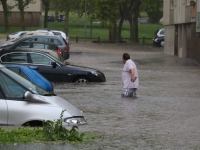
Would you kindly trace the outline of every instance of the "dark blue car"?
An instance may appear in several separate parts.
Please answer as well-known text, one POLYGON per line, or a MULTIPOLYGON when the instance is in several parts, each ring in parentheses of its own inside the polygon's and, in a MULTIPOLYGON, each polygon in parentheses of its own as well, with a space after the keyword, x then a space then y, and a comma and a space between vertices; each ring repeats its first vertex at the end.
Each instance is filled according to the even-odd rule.
POLYGON ((53 93, 53 87, 51 83, 52 82, 50 82, 44 77, 42 75, 36 71, 37 69, 37 67, 35 66, 26 66, 11 64, 5 64, 6 67, 18 74, 30 81, 47 91, 51 93, 53 93))

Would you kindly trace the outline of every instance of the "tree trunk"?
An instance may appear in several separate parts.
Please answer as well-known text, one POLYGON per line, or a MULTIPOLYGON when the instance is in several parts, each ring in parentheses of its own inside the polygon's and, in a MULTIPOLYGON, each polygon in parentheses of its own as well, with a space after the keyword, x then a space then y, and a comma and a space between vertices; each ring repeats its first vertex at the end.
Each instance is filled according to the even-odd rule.
POLYGON ((21 9, 20 12, 20 16, 21 26, 21 30, 24 31, 25 31, 25 26, 24 13, 24 9, 21 9))
POLYGON ((122 42, 121 33, 123 23, 124 19, 120 19, 118 27, 118 30, 117 41, 122 42))
POLYGON ((46 5, 45 8, 44 20, 42 21, 44 21, 43 26, 44 24, 44 28, 48 28, 47 22, 47 18, 49 9, 46 5))
POLYGON ((129 22, 130 28, 130 38, 133 43, 134 39, 132 38, 134 38, 133 34, 134 36, 133 30, 134 32, 133 27, 133 21, 131 17, 129 18, 127 18, 129 22))
POLYGON ((116 22, 113 22, 111 26, 110 24, 109 31, 109 42, 112 43, 116 43, 117 41, 117 26, 116 22))
POLYGON ((132 8, 132 12, 128 15, 128 19, 130 24, 130 38, 134 40, 131 40, 136 43, 140 42, 139 41, 138 32, 138 20, 139 14, 140 0, 136 0, 138 1, 135 1, 133 6, 132 8))
POLYGON ((9 13, 7 7, 7 0, 1 0, 2 5, 4 12, 3 10, 4 14, 4 24, 6 32, 10 31, 9 30, 9 27, 8 14, 9 13))

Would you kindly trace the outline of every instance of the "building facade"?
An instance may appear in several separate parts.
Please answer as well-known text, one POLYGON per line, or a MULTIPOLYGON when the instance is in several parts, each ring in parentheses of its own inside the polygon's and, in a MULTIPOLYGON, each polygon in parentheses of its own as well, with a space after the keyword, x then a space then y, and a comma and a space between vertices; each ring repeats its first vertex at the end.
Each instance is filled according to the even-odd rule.
MULTIPOLYGON (((29 4, 27 8, 25 8, 24 13, 25 11, 24 17, 26 27, 27 26, 39 26, 41 25, 41 21, 42 7, 41 0, 34 0, 34 2, 29 4)), ((8 18, 10 27, 11 26, 20 26, 20 13, 16 6, 11 11, 11 12, 8 18)), ((0 26, 4 26, 4 14, 2 5, 0 5, 0 26)), ((15 5, 15 2, 12 0, 7 0, 7 4, 9 4, 11 6, 15 5)))
POLYGON ((166 54, 175 55, 181 57, 191 58, 199 62, 200 64, 200 0, 164 0, 163 15, 163 24, 165 27, 165 42, 164 51, 166 54))

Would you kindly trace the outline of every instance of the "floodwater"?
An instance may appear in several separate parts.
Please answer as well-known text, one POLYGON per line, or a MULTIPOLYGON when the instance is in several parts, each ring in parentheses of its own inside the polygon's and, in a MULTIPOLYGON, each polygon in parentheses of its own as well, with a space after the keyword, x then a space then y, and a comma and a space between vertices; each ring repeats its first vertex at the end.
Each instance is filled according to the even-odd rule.
POLYGON ((162 149, 167 150, 199 150, 200 148, 200 84, 200 64, 193 60, 169 55, 163 53, 163 48, 157 47, 151 45, 145 46, 138 45, 110 44, 76 43, 72 43, 71 48, 71 55, 68 63, 72 64, 96 68, 104 72, 107 80, 105 83, 97 83, 76 85, 74 84, 54 84, 55 92, 60 96, 66 99, 84 112, 88 123, 89 124, 78 127, 80 132, 90 131, 95 133, 99 136, 103 136, 103 140, 98 140, 92 143, 86 144, 81 143, 79 144, 44 144, 40 143, 32 144, 22 144, 0 145, 0 150, 9 149, 16 150, 20 149, 37 150, 72 150, 76 149, 91 150, 158 150, 162 149), (122 54, 127 51, 136 64, 138 68, 140 83, 139 89, 137 91, 138 98, 121 98, 121 91, 122 87, 121 80, 121 71, 123 66, 122 59, 122 54))

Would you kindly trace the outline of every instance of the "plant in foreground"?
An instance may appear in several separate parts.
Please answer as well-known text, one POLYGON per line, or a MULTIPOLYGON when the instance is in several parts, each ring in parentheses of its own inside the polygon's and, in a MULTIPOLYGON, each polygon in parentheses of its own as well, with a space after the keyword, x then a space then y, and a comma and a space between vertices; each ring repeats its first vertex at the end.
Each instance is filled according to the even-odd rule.
POLYGON ((60 119, 58 119, 55 121, 43 121, 43 130, 44 136, 47 140, 54 141, 58 141, 58 140, 74 142, 83 141, 85 136, 85 133, 83 133, 79 134, 78 128, 77 126, 73 126, 71 130, 69 130, 62 126, 63 118, 63 114, 65 110, 63 110, 60 115, 60 119))
POLYGON ((79 133, 78 128, 77 126, 74 126, 69 130, 62 126, 62 120, 63 114, 65 110, 64 109, 61 113, 60 117, 61 118, 54 121, 43 121, 43 126, 42 128, 22 127, 17 128, 13 127, 5 128, 0 128, 0 144, 11 143, 17 143, 44 142, 49 141, 49 142, 53 141, 58 142, 62 141, 71 142, 83 142, 87 143, 94 142, 97 140, 101 140, 104 138, 100 136, 96 136, 96 134, 92 132, 83 133, 79 133))

